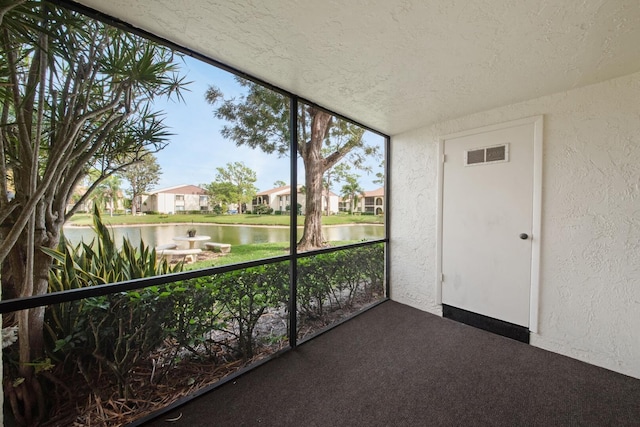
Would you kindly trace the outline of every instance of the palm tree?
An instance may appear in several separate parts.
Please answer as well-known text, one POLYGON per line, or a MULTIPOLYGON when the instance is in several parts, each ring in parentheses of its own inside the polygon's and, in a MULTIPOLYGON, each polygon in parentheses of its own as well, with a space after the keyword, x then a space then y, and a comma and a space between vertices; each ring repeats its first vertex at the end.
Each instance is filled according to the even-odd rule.
POLYGON ((120 187, 121 179, 116 175, 112 175, 104 181, 106 188, 106 195, 108 199, 107 207, 109 208, 109 215, 113 217, 113 211, 117 206, 120 193, 120 187))
POLYGON ((358 181, 359 175, 349 175, 344 178, 348 182, 342 186, 341 193, 342 197, 350 201, 351 208, 351 212, 355 211, 359 201, 359 197, 364 197, 364 189, 360 185, 358 181))

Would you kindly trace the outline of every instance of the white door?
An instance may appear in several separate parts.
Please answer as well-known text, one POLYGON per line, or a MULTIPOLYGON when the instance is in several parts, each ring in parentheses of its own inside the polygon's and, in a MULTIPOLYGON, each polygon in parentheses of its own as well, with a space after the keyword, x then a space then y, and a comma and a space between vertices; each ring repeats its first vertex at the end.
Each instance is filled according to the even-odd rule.
POLYGON ((539 236, 534 236, 534 179, 534 147, 536 124, 531 119, 446 137, 443 142, 444 159, 442 177, 442 231, 441 244, 442 300, 444 304, 525 327, 530 325, 530 300, 532 277, 532 241, 539 236))

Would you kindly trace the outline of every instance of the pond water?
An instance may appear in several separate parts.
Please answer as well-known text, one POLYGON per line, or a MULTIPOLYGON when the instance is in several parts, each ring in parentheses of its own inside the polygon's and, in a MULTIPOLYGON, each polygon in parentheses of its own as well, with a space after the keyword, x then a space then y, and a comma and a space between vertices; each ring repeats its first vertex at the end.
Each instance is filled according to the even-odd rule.
MULTIPOLYGON (((212 242, 227 243, 235 245, 258 243, 289 242, 289 227, 268 227, 224 225, 180 224, 178 225, 110 226, 117 245, 121 244, 122 238, 126 236, 134 245, 139 245, 140 238, 149 246, 155 246, 174 242, 173 237, 187 234, 188 229, 195 228, 198 235, 205 235, 210 236, 212 242)), ((368 240, 384 238, 384 227, 377 225, 351 225, 347 226, 337 226, 323 227, 324 238, 328 241, 361 240, 368 240)), ((90 242, 96 235, 90 227, 64 227, 64 234, 74 245, 81 241, 90 242)), ((301 238, 302 228, 298 227, 298 233, 301 238)))

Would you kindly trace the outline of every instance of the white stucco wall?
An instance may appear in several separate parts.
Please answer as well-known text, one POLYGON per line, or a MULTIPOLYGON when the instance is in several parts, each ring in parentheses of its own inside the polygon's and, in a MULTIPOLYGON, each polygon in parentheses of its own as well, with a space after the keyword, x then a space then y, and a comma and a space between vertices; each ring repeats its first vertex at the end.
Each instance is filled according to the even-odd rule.
POLYGON ((200 195, 198 194, 188 194, 184 195, 184 210, 187 211, 199 211, 200 209, 200 195))
POLYGON ((531 344, 635 377, 640 378, 640 218, 640 72, 602 83, 476 114, 392 137, 391 174, 391 296, 394 300, 441 315, 441 307, 436 302, 437 145, 439 137, 450 133, 537 115, 544 115, 544 138, 541 279, 540 288, 539 333, 531 336, 531 344))
POLYGON ((157 207, 157 211, 160 213, 175 213, 175 194, 167 193, 156 193, 157 207))

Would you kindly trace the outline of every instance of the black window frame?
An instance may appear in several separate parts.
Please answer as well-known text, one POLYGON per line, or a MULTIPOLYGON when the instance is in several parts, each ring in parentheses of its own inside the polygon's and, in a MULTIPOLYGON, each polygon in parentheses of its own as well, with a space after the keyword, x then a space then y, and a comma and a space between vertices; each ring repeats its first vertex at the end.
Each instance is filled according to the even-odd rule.
MULTIPOLYGON (((306 99, 261 80, 242 71, 205 56, 192 50, 137 28, 125 22, 69 0, 48 0, 48 2, 77 12, 110 25, 138 35, 243 78, 266 87, 288 97, 290 101, 290 150, 290 188, 297 188, 298 183, 297 176, 297 115, 298 105, 302 103, 321 109, 340 119, 348 121, 384 139, 384 222, 385 234, 384 238, 299 253, 296 249, 296 209, 290 209, 290 251, 289 255, 254 260, 246 262, 126 281, 44 294, 40 295, 0 301, 0 314, 39 307, 134 290, 249 268, 262 265, 288 261, 290 266, 289 349, 297 347, 296 306, 296 267, 299 259, 320 254, 383 243, 385 247, 384 271, 385 295, 381 302, 388 300, 390 293, 389 267, 390 263, 389 243, 390 215, 390 175, 389 170, 391 146, 390 136, 306 99)), ((182 398, 177 402, 136 421, 132 425, 138 425, 185 402, 182 398)), ((195 394, 191 398, 197 397, 202 393, 226 383, 247 370, 242 370, 195 394)), ((292 191, 289 198, 291 206, 296 206, 298 202, 297 192, 292 191)), ((303 340, 312 339, 317 334, 303 340)), ((269 195, 261 197, 268 199, 269 195)), ((262 362, 252 367, 258 367, 262 362)), ((339 322, 329 328, 337 326, 339 322)))

